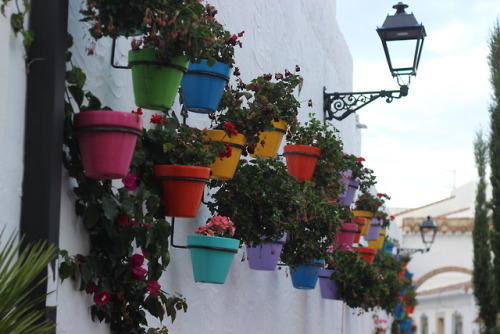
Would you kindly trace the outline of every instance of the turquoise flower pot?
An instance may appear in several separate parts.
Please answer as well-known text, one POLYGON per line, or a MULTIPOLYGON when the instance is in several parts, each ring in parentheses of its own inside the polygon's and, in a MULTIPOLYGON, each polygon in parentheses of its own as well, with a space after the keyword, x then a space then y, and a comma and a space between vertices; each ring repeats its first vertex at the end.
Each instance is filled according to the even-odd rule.
POLYGON ((225 283, 233 258, 239 247, 240 241, 236 239, 201 235, 188 235, 187 240, 187 246, 190 250, 193 271, 195 282, 200 282, 220 284, 225 283))
POLYGON ((309 263, 300 265, 295 269, 290 269, 292 281, 294 288, 306 290, 314 289, 318 280, 319 274, 325 260, 315 260, 314 263, 309 263))
POLYGON ((188 68, 187 72, 184 76, 181 83, 181 91, 185 108, 192 112, 201 113, 212 113, 216 111, 218 107, 224 88, 229 79, 230 73, 230 67, 224 63, 216 62, 212 67, 208 66, 206 59, 198 63, 191 63, 188 68))

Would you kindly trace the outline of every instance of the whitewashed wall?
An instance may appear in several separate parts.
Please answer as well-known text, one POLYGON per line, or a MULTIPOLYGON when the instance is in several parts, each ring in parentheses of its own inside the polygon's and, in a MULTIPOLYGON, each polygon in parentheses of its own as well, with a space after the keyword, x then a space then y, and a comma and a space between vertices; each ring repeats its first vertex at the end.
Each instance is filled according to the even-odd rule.
POLYGON ((7 5, 6 17, 0 15, 0 40, 3 46, 0 50, 0 175, 0 221, 0 231, 5 227, 5 236, 9 235, 14 231, 18 231, 20 219, 22 187, 23 165, 25 109, 26 79, 26 71, 24 59, 24 49, 22 45, 22 39, 14 35, 10 25, 10 7, 7 5))
MULTIPOLYGON (((236 255, 226 283, 222 285, 194 283, 191 267, 189 250, 172 248, 171 253, 171 263, 160 282, 165 291, 181 293, 186 298, 189 306, 188 313, 180 314, 174 324, 168 325, 172 333, 284 333, 370 333, 372 324, 371 315, 358 316, 358 312, 351 310, 338 301, 323 300, 320 296, 319 287, 312 291, 302 291, 293 289, 287 268, 274 272, 251 271, 246 262, 241 262, 243 249, 236 255)), ((335 20, 336 1, 303 0, 299 1, 226 1, 218 0, 210 2, 219 9, 219 18, 232 32, 247 31, 242 39, 244 47, 237 50, 237 66, 241 69, 243 81, 247 81, 264 73, 282 72, 286 69, 293 70, 296 64, 301 66, 305 84, 298 100, 304 101, 300 119, 305 120, 310 112, 315 112, 318 119, 322 120, 322 97, 324 85, 330 92, 351 90, 352 82, 352 59, 335 20), (307 108, 308 99, 313 99, 314 108, 307 108)), ((113 69, 109 64, 111 40, 102 40, 95 46, 95 55, 87 56, 85 49, 91 42, 84 26, 79 20, 80 1, 70 1, 69 29, 74 38, 75 45, 73 61, 86 72, 89 89, 99 97, 103 103, 117 110, 127 111, 135 109, 129 71, 113 69)), ((58 333, 108 333, 108 327, 90 322, 88 308, 91 299, 86 295, 76 291, 76 283, 66 281, 58 287, 58 333)), ((73 212, 73 196, 67 175, 63 174, 60 247, 72 253, 85 253, 88 246, 86 234, 73 212)), ((351 116, 341 123, 336 123, 348 153, 360 154, 360 131, 356 126, 355 117, 351 116)), ((202 207, 197 219, 177 219, 175 232, 177 244, 185 244, 185 236, 207 219, 208 211, 202 207)), ((118 41, 116 60, 126 65, 126 55, 129 48, 129 40, 118 41)), ((188 124, 200 127, 208 126, 207 117, 190 114, 188 124)), ((180 111, 177 105, 174 110, 180 111)), ((151 325, 156 325, 152 319, 151 325)))

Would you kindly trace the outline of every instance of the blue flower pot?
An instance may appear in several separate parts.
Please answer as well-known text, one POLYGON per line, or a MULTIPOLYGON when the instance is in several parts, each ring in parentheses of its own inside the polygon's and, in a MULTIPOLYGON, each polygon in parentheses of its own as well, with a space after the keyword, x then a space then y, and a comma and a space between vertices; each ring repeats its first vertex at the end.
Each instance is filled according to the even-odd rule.
POLYGON ((412 326, 412 320, 408 319, 403 321, 402 321, 400 325, 400 329, 406 331, 406 330, 410 330, 412 326))
POLYGON ((405 313, 405 311, 401 303, 397 303, 399 304, 396 304, 395 309, 394 318, 397 319, 402 319, 404 317, 405 313))
POLYGON ((384 253, 390 253, 388 254, 392 253, 394 247, 394 243, 388 242, 386 242, 384 248, 384 253))
POLYGON ((189 65, 187 73, 184 76, 181 83, 181 88, 184 107, 190 111, 198 113, 212 113, 216 111, 218 107, 224 88, 229 79, 230 73, 230 67, 224 63, 216 62, 212 67, 208 67, 207 60, 202 60, 199 64, 193 63, 189 65))
POLYGON ((300 265, 295 269, 291 268, 291 277, 293 286, 298 289, 302 289, 307 290, 314 289, 318 280, 320 270, 324 262, 323 260, 314 260, 314 263, 309 263, 300 265))
POLYGON ((201 235, 188 235, 187 240, 187 246, 190 250, 193 271, 195 282, 200 282, 220 284, 225 283, 233 258, 239 247, 240 241, 236 239, 218 237, 201 235))

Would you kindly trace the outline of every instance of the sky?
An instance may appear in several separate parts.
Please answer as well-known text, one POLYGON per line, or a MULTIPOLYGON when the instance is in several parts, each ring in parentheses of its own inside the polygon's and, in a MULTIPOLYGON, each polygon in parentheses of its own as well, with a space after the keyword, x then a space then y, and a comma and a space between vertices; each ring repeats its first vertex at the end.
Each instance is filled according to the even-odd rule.
MULTIPOLYGON (((366 159, 365 166, 374 169, 377 179, 377 190, 388 194, 392 198, 386 203, 390 207, 418 207, 450 196, 452 190, 477 179, 477 171, 474 164, 473 143, 477 131, 481 129, 487 133, 489 129, 489 107, 492 93, 488 63, 489 41, 495 22, 500 16, 500 1, 496 0, 406 0, 407 12, 413 12, 418 22, 424 24, 427 34, 424 44, 417 76, 412 78, 408 96, 390 103, 380 99, 357 111, 360 123, 368 127, 362 130, 362 156, 366 159)), ((395 13, 393 7, 397 0, 337 0, 337 21, 350 50, 353 60, 353 91, 399 90, 396 80, 390 74, 379 37, 375 29, 383 25, 386 15, 395 13)))

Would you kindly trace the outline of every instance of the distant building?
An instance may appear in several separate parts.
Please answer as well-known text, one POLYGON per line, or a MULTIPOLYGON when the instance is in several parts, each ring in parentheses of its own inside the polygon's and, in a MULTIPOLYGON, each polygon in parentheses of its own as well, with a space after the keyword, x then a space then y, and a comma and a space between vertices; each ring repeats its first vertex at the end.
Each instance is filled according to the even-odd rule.
POLYGON ((479 333, 479 325, 476 320, 478 312, 472 290, 473 251, 472 234, 474 212, 475 194, 477 182, 470 182, 452 191, 448 198, 413 209, 391 209, 402 232, 402 247, 415 250, 424 248, 419 229, 419 225, 427 216, 431 216, 438 227, 438 231, 434 243, 428 252, 415 252, 407 270, 413 273, 417 291, 418 304, 412 317, 417 324, 419 334, 474 334, 479 333))

